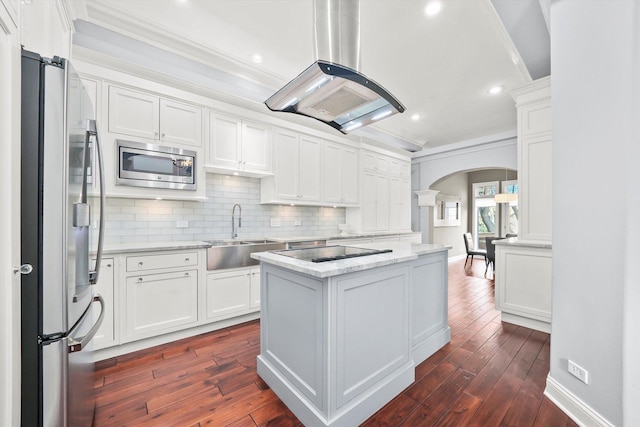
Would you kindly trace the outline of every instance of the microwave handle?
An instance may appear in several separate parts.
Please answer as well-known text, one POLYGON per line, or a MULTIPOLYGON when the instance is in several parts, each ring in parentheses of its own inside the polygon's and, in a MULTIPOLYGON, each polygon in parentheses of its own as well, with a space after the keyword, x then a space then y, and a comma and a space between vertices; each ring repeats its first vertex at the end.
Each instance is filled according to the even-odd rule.
POLYGON ((101 260, 103 251, 104 233, 104 206, 105 202, 104 179, 104 171, 103 156, 97 128, 96 120, 87 120, 86 137, 87 145, 90 136, 95 136, 96 144, 95 143, 98 163, 99 175, 100 203, 99 216, 99 225, 98 244, 96 256, 95 267, 92 271, 89 272, 89 281, 92 286, 98 283, 101 260))

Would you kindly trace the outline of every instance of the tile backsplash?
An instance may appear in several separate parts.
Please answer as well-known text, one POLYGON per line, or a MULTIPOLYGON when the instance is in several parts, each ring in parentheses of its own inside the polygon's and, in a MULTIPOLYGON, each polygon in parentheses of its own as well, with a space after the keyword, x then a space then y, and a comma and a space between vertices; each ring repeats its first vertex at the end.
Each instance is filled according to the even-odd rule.
MULTIPOLYGON (((216 174, 207 174, 206 187, 207 200, 203 202, 120 198, 107 198, 105 205, 105 244, 182 240, 231 239, 231 215, 234 204, 239 204, 242 208, 242 227, 238 229, 238 239, 315 235, 326 236, 339 234, 338 225, 345 222, 345 208, 305 207, 282 205, 260 205, 260 179, 216 174), (188 221, 188 228, 177 228, 177 221, 188 221), (271 227, 272 218, 281 223, 279 227, 271 227)), ((98 203, 97 199, 92 199, 92 204, 97 207, 98 203)))

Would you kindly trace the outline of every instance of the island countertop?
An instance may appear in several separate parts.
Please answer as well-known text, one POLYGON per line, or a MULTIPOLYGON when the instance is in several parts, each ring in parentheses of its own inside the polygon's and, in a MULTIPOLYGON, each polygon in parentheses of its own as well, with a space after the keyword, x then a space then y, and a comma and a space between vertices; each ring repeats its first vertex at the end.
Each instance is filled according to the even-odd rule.
POLYGON ((319 278, 323 278, 340 275, 352 272, 365 270, 417 259, 419 256, 449 250, 451 246, 428 244, 418 244, 407 242, 371 242, 371 243, 347 245, 347 246, 371 249, 391 249, 392 252, 357 257, 346 259, 316 263, 298 259, 270 252, 260 252, 251 254, 251 257, 260 261, 319 278))

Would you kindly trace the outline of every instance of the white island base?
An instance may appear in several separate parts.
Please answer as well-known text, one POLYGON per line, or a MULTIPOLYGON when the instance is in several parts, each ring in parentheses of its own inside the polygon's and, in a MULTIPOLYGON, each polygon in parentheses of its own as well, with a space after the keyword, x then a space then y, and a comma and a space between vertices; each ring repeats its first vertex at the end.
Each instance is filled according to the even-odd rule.
POLYGON ((447 246, 379 243, 366 245, 371 248, 392 248, 392 253, 317 264, 268 253, 256 254, 261 261, 261 351, 257 363, 257 372, 305 426, 358 426, 413 382, 415 377, 415 366, 450 341, 450 329, 447 323, 447 246))

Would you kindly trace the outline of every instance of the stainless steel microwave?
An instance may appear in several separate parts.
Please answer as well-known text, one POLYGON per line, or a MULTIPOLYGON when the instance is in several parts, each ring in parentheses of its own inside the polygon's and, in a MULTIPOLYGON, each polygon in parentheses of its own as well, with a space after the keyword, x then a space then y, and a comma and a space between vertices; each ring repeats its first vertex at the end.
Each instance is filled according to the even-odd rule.
POLYGON ((116 178, 116 185, 124 185, 142 187, 190 190, 196 190, 196 180, 195 176, 196 166, 196 152, 180 148, 166 147, 153 144, 132 142, 124 140, 116 140, 118 167, 116 178))

